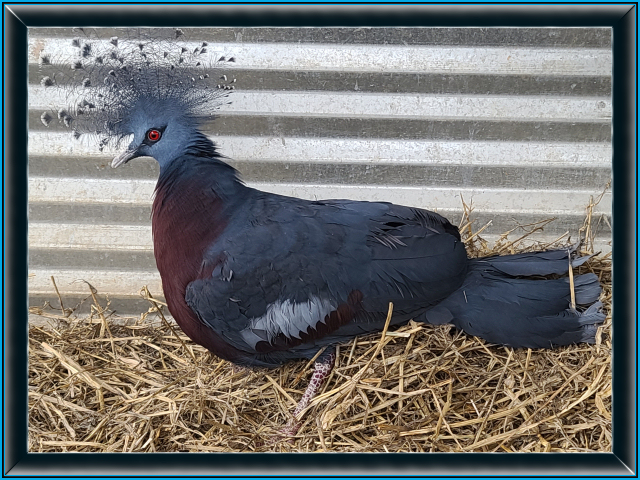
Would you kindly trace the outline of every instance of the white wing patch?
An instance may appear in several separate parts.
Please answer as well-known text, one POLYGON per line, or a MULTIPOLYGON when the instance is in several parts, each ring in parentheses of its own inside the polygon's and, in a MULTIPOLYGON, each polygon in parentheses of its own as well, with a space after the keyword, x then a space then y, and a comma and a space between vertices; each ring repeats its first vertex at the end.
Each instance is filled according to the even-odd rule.
POLYGON ((239 332, 243 338, 253 349, 258 342, 263 341, 269 342, 279 334, 283 334, 288 338, 295 338, 300 339, 300 333, 306 333, 308 327, 315 328, 319 322, 323 322, 326 316, 338 307, 329 300, 311 296, 307 302, 295 303, 289 300, 279 301, 269 305, 265 314, 250 320, 249 326, 239 332))

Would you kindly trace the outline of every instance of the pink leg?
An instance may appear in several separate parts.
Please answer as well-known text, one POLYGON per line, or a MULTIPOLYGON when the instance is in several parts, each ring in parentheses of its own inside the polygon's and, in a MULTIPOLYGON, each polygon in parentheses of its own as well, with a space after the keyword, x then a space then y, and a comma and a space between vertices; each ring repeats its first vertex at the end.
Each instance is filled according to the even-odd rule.
POLYGON ((289 421, 285 427, 278 432, 278 436, 291 437, 296 435, 302 423, 296 418, 309 404, 321 388, 333 369, 336 357, 333 349, 326 351, 314 362, 314 371, 308 386, 305 391, 301 399, 293 412, 293 418, 289 421))

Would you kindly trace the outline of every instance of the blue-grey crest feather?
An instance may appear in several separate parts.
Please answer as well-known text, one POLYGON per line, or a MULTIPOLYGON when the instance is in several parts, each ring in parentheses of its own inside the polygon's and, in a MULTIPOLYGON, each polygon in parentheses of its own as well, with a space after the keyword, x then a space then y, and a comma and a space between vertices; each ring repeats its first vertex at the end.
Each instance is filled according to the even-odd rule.
POLYGON ((82 29, 83 37, 74 38, 71 44, 76 53, 70 58, 60 58, 44 51, 40 56, 39 65, 42 76, 39 84, 46 89, 60 89, 65 92, 66 104, 52 106, 53 116, 46 112, 40 118, 47 127, 56 115, 61 124, 73 130, 75 139, 87 135, 96 136, 100 149, 112 141, 117 142, 133 133, 135 123, 143 115, 158 115, 159 111, 164 116, 196 120, 211 117, 213 112, 226 102, 232 87, 220 83, 220 71, 219 52, 209 52, 206 42, 199 42, 195 50, 181 28, 127 29, 127 38, 112 37, 103 39, 90 29, 82 29))

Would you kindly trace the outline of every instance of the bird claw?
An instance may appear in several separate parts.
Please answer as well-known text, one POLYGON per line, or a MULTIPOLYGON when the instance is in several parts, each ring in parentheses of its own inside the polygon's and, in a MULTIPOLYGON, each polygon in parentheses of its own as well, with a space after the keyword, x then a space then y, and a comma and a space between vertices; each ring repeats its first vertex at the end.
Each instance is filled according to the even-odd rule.
POLYGON ((286 425, 275 434, 270 436, 266 445, 272 445, 285 440, 290 444, 294 444, 294 437, 302 426, 302 422, 296 418, 308 405, 315 396, 327 379, 334 365, 336 357, 333 348, 320 355, 314 364, 314 372, 307 388, 296 408, 293 413, 293 418, 290 419, 286 425))
POLYGON ((269 437, 267 445, 273 445, 280 442, 285 441, 292 445, 294 444, 294 437, 298 432, 302 425, 302 422, 292 419, 285 426, 269 437))

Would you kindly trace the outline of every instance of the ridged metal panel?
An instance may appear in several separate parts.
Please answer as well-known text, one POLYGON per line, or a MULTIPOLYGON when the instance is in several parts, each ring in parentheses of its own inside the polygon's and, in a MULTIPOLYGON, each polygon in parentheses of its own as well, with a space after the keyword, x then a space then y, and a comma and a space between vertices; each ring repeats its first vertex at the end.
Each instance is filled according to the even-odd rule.
MULTIPOLYGON (((269 191, 308 198, 346 198, 389 201, 437 210, 456 222, 461 219, 462 198, 475 207, 476 229, 492 221, 482 236, 490 240, 520 224, 558 217, 535 240, 550 241, 569 231, 575 239, 591 196, 597 197, 611 178, 611 30, 607 28, 233 28, 184 29, 191 42, 209 41, 211 51, 236 57, 231 75, 238 79, 231 101, 205 129, 249 184, 269 191)), ((93 145, 73 142, 65 129, 42 126, 39 116, 53 98, 38 84, 41 76, 37 62, 41 52, 68 56, 71 39, 79 33, 70 29, 30 29, 30 66, 29 205, 30 305, 40 305, 55 298, 49 276, 54 275, 59 289, 71 305, 87 296, 86 280, 111 299, 111 307, 121 314, 145 312, 147 305, 136 294, 145 283, 157 295, 161 290, 151 244, 150 203, 159 168, 152 159, 140 159, 114 171, 108 165, 113 155, 99 153, 93 145)), ((610 250, 611 197, 608 193, 594 211, 601 217, 595 245, 610 250)), ((99 29, 100 38, 125 34, 121 29, 99 29)))

